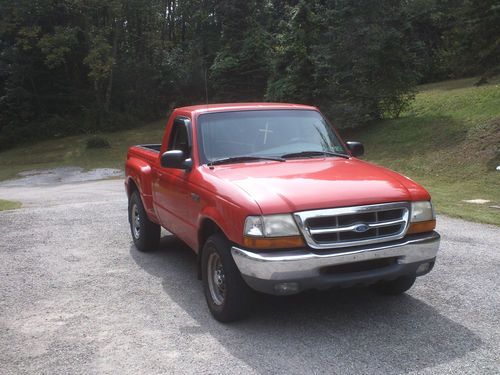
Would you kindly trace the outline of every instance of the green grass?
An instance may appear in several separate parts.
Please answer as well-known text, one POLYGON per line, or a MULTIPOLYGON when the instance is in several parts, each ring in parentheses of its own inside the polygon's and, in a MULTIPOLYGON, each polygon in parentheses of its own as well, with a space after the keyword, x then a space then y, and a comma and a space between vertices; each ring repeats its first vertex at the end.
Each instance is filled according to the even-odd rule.
MULTIPOLYGON (((344 131, 345 138, 365 142, 366 159, 398 171, 422 184, 430 191, 438 213, 488 223, 500 225, 500 210, 489 206, 500 205, 500 172, 495 170, 500 161, 500 77, 486 85, 475 87, 476 78, 435 83, 421 86, 412 107, 398 119, 384 121, 356 131, 344 131), (470 204, 462 201, 469 199, 486 199, 492 202, 482 205, 470 204)), ((0 180, 14 177, 19 171, 65 166, 80 166, 86 169, 101 167, 123 168, 128 146, 136 144, 161 142, 165 119, 144 127, 120 132, 102 134, 111 144, 111 148, 99 149, 86 149, 86 142, 89 136, 77 136, 45 141, 32 145, 0 152, 0 180)))
POLYGON ((21 204, 22 203, 5 200, 0 199, 0 211, 16 209, 22 206, 21 205, 21 204))
POLYGON ((489 207, 493 205, 500 205, 500 171, 495 170, 500 163, 500 79, 493 80, 490 84, 477 87, 473 85, 476 79, 464 79, 421 86, 412 107, 398 119, 386 120, 363 129, 344 132, 345 138, 360 140, 365 144, 366 159, 398 171, 424 185, 431 193, 437 212, 470 220, 500 225, 500 209, 489 207), (462 202, 471 199, 486 199, 492 202, 482 205, 462 202))
POLYGON ((106 167, 123 169, 128 147, 135 144, 156 143, 161 143, 166 120, 161 120, 142 127, 119 132, 98 134, 107 139, 111 146, 110 148, 92 149, 86 149, 86 143, 91 135, 82 135, 49 140, 5 151, 0 153, 0 181, 14 177, 21 171, 50 168, 64 166, 78 166, 88 169, 106 167))

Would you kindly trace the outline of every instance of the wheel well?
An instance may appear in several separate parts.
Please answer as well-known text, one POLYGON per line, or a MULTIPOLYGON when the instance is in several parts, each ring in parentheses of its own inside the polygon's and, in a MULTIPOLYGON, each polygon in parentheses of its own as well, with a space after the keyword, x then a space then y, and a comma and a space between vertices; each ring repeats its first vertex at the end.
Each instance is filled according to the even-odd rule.
POLYGON ((139 190, 136 183, 135 182, 132 178, 129 178, 127 186, 127 190, 128 196, 129 198, 133 193, 134 192, 139 190))
POLYGON ((201 224, 198 233, 198 252, 197 256, 198 270, 198 278, 201 279, 201 261, 203 245, 210 236, 216 233, 224 233, 221 229, 215 222, 210 219, 204 219, 201 224))

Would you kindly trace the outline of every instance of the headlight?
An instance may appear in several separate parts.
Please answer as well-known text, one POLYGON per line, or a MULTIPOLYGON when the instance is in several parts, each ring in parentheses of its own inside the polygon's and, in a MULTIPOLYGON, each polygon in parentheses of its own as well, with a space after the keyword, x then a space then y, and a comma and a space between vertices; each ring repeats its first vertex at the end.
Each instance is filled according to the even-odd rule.
POLYGON ((255 216, 250 216, 246 218, 244 227, 243 244, 246 248, 259 249, 297 248, 305 246, 303 239, 291 214, 279 214, 277 215, 255 216))
POLYGON ((296 223, 290 214, 277 214, 279 215, 251 216, 247 217, 245 221, 244 231, 244 235, 255 237, 279 237, 299 235, 299 232, 296 223))
POLYGON ((434 220, 435 218, 434 210, 430 201, 418 201, 416 202, 412 202, 411 213, 411 222, 418 222, 434 220))
POLYGON ((430 232, 434 230, 436 225, 435 215, 433 207, 430 201, 419 201, 417 202, 412 202, 411 207, 411 212, 410 225, 407 231, 407 234, 414 234, 419 233, 430 232))

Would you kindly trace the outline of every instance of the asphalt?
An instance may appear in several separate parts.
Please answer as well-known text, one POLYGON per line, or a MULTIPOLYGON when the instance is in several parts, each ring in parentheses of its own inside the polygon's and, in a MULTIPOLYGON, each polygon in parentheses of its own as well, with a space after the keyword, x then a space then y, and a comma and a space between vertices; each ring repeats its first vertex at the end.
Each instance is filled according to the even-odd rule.
POLYGON ((264 297, 259 300, 252 315, 246 320, 226 325, 216 322, 209 314, 196 273, 195 255, 166 231, 157 251, 147 254, 138 252, 132 244, 127 221, 126 202, 122 180, 109 180, 83 183, 31 186, 0 186, 0 198, 22 201, 23 209, 0 212, 0 374, 373 374, 500 374, 500 228, 443 217, 438 218, 438 229, 443 239, 436 266, 430 274, 421 278, 406 295, 385 298, 365 289, 351 289, 329 292, 314 292, 292 297, 264 297))

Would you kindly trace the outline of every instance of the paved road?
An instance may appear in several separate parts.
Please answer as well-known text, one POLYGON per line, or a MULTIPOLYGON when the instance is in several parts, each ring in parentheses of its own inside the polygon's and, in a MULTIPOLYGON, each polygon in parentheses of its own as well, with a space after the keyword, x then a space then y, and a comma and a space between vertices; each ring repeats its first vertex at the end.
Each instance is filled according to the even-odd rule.
POLYGON ((122 182, 117 180, 32 188, 18 187, 0 187, 0 198, 21 200, 26 204, 22 209, 0 213, 1 242, 0 249, 0 373, 5 374, 91 374, 95 373, 138 374, 257 374, 272 373, 295 374, 395 374, 500 373, 500 228, 441 217, 438 227, 443 236, 442 248, 437 265, 431 274, 418 280, 414 288, 406 296, 383 297, 365 290, 347 290, 324 293, 314 293, 288 298, 263 298, 251 319, 228 325, 219 324, 210 317, 195 270, 195 257, 177 240, 165 233, 159 250, 150 254, 139 253, 131 243, 126 216, 126 204, 122 182))

